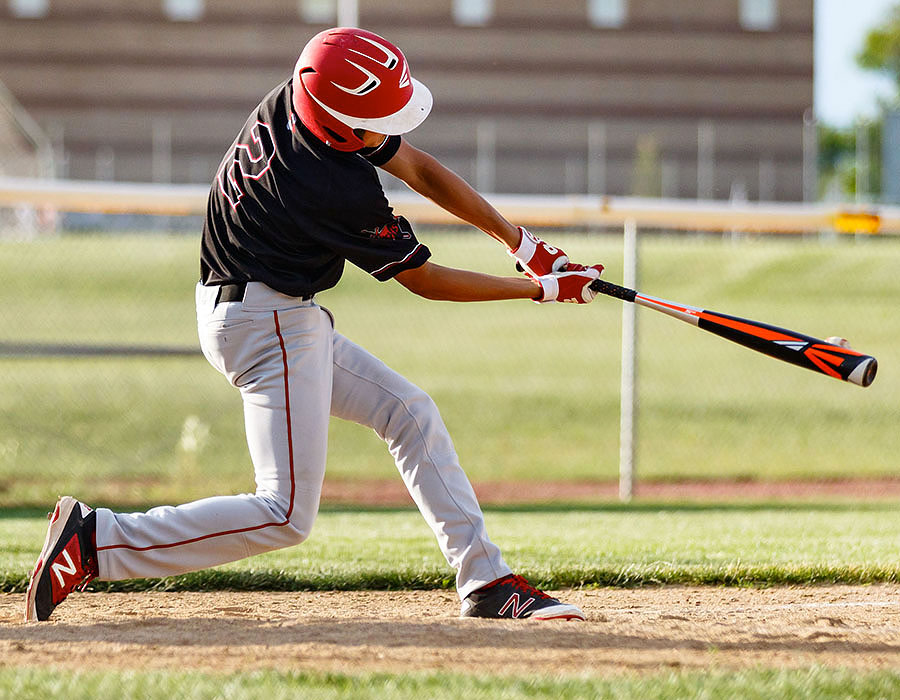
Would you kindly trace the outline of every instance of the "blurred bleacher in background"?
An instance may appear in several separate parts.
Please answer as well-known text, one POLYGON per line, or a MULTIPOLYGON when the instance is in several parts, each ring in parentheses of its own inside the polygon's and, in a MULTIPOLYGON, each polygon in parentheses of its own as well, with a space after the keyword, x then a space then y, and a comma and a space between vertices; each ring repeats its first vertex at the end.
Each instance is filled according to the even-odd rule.
MULTIPOLYGON (((815 133, 810 114, 813 102, 813 0, 555 0, 358 0, 359 25, 390 38, 405 50, 414 74, 432 88, 436 102, 433 114, 410 138, 486 192, 569 193, 796 201, 815 198, 815 133)), ((0 8, 0 78, 52 143, 56 175, 70 179, 208 183, 223 153, 250 111, 269 88, 288 77, 301 48, 311 36, 337 21, 337 0, 7 0, 0 8)))

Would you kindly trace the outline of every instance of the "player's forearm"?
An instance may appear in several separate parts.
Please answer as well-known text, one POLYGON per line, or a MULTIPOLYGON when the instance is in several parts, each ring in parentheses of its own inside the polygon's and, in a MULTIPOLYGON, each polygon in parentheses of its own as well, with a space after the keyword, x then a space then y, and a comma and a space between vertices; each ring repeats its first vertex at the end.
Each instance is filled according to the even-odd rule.
POLYGON ((404 143, 397 157, 384 168, 401 179, 415 191, 434 202, 452 214, 480 229, 512 249, 519 245, 520 235, 518 229, 509 222, 488 202, 463 179, 427 153, 411 147, 404 143))
POLYGON ((528 278, 499 277, 476 272, 445 267, 428 262, 421 267, 399 273, 395 278, 402 285, 419 296, 433 300, 464 302, 487 301, 513 299, 535 299, 541 295, 540 285, 528 278))
POLYGON ((508 221, 486 200, 464 180, 452 171, 435 162, 435 167, 429 170, 425 179, 426 191, 421 193, 446 210, 485 232, 503 243, 509 248, 514 248, 519 244, 520 234, 517 228, 508 221))

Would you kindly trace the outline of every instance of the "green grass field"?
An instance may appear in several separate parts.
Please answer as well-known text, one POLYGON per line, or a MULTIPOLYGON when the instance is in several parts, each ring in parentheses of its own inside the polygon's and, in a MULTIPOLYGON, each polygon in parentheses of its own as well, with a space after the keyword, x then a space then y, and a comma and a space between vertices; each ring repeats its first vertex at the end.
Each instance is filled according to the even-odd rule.
MULTIPOLYGON (((900 563, 897 558, 897 534, 900 530, 900 510, 893 504, 863 506, 824 504, 808 506, 729 506, 559 507, 487 509, 487 530, 514 569, 544 587, 656 585, 660 584, 761 585, 823 583, 900 582, 900 563)), ((139 590, 151 588, 170 590, 335 590, 453 588, 452 574, 418 512, 413 509, 371 510, 327 509, 319 516, 311 538, 301 546, 285 549, 209 570, 166 579, 91 584, 101 590, 139 590)), ((43 541, 47 520, 31 511, 4 511, 0 539, 0 592, 24 591, 28 573, 43 541)))
MULTIPOLYGON (((645 309, 639 311, 639 476, 656 480, 685 477, 761 479, 897 474, 900 319, 895 309, 900 293, 900 242, 892 240, 743 239, 655 236, 641 241, 640 288, 650 294, 789 327, 818 336, 841 334, 880 359, 880 374, 873 387, 862 389, 781 363, 645 309)), ((394 283, 379 284, 350 267, 339 287, 319 296, 336 314, 338 328, 433 394, 456 441, 463 464, 473 480, 613 479, 617 474, 621 302, 603 297, 587 308, 523 303, 452 304, 421 301, 394 283)), ((74 491, 121 503, 168 501, 209 494, 253 489, 238 395, 199 355, 192 358, 66 358, 0 357, 4 387, 0 397, 0 504, 45 504, 61 492, 74 491)), ((197 276, 197 242, 192 236, 68 236, 41 242, 0 242, 0 341, 196 347, 192 286, 197 276)), ((394 468, 386 450, 368 429, 333 421, 328 474, 337 477, 393 478, 394 468)), ((422 233, 440 263, 510 274, 509 258, 484 235, 422 233)), ((609 280, 621 280, 621 246, 617 235, 549 235, 576 259, 605 262, 609 280)))
POLYGON ((0 693, 21 700, 38 700, 49 697, 65 697, 70 700, 96 700, 100 698, 140 698, 144 700, 209 700, 291 700, 302 697, 312 700, 353 700, 415 698, 490 700, 546 699, 551 700, 578 700, 589 697, 599 700, 710 698, 738 698, 766 700, 770 698, 836 700, 840 699, 877 700, 900 694, 900 674, 891 670, 865 673, 816 668, 809 670, 751 670, 740 672, 670 672, 612 679, 576 678, 480 678, 459 674, 360 674, 356 675, 264 672, 222 675, 182 672, 165 675, 144 672, 92 673, 5 669, 0 672, 0 693))

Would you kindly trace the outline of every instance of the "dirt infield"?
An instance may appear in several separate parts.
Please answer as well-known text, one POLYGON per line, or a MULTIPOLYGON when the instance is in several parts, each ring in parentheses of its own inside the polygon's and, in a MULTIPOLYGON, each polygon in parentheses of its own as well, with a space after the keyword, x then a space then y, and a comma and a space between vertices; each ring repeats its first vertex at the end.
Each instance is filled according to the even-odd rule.
POLYGON ((755 589, 683 588, 610 589, 565 591, 561 595, 584 608, 587 623, 494 621, 458 619, 458 600, 453 592, 204 593, 74 594, 47 623, 22 623, 22 595, 0 595, 0 664, 7 667, 52 665, 77 669, 198 669, 225 672, 257 669, 334 671, 338 672, 436 670, 467 673, 613 674, 625 671, 644 672, 676 668, 795 668, 816 665, 869 669, 900 667, 900 585, 755 589))

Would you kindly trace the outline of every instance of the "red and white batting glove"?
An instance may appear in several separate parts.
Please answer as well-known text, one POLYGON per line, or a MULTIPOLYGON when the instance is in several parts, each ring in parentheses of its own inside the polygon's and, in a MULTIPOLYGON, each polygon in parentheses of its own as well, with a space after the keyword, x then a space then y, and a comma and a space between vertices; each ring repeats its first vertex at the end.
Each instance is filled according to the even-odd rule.
POLYGON ((591 302, 598 293, 590 288, 590 283, 599 278, 604 266, 597 264, 580 271, 564 272, 541 276, 534 278, 541 286, 542 296, 534 300, 539 303, 544 303, 556 301, 568 303, 586 304, 591 302))
MULTIPOLYGON (((569 258, 563 251, 548 244, 522 227, 518 227, 521 237, 517 247, 508 251, 509 255, 516 259, 521 269, 537 277, 568 270, 569 258)), ((581 265, 575 267, 585 269, 581 265)))

